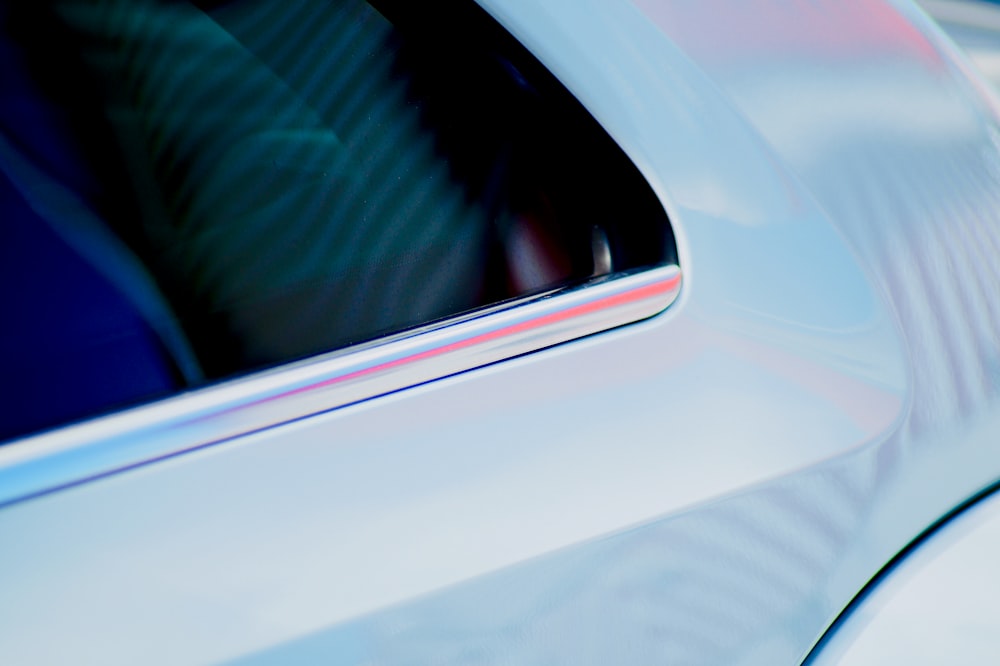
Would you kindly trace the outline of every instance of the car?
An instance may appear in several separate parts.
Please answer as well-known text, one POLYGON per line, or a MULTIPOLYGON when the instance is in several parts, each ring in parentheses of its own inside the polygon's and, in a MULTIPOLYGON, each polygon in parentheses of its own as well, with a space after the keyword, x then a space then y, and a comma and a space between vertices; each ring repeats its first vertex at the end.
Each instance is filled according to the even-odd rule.
POLYGON ((1 5, 0 167, 3 374, 0 401, 0 663, 455 664, 859 664, 961 653, 987 661, 999 651, 989 614, 1000 448, 1000 105, 995 89, 925 10, 906 0, 820 0, 805 2, 690 0, 439 0, 284 0, 50 0, 1 5))

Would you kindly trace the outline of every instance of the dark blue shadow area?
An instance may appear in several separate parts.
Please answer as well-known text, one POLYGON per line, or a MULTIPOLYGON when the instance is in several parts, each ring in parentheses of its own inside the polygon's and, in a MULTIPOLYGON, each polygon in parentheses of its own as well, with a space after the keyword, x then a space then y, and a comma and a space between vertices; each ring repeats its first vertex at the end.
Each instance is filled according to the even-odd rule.
POLYGON ((0 310, 3 314, 0 330, 0 439, 10 438, 171 391, 175 385, 171 368, 151 330, 112 285, 76 254, 29 206, 7 177, 0 173, 0 310))
POLYGON ((0 7, 0 241, 0 442, 15 437, 167 393, 177 386, 174 367, 156 335, 126 296, 64 237, 60 230, 79 227, 73 219, 51 219, 58 206, 42 214, 37 203, 47 203, 55 193, 65 193, 84 213, 86 204, 97 196, 99 185, 78 155, 72 136, 60 113, 35 86, 23 55, 11 37, 8 6, 0 7))

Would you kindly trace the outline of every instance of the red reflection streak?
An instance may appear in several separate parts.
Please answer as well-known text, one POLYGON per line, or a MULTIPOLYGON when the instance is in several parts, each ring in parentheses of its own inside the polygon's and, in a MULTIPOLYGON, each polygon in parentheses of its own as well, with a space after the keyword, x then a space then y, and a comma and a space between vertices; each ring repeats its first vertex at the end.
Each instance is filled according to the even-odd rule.
POLYGON ((669 279, 634 289, 533 319, 508 326, 448 344, 326 380, 254 402, 250 405, 259 404, 318 389, 327 387, 383 372, 402 366, 517 334, 555 324, 596 312, 666 294, 678 288, 682 276, 678 273, 669 279))
POLYGON ((892 6, 884 0, 805 0, 741 3, 728 0, 699 0, 695 2, 663 2, 659 0, 633 0, 633 4, 696 59, 710 61, 736 61, 763 55, 770 56, 828 59, 852 59, 883 55, 904 54, 918 57, 927 64, 942 65, 941 57, 929 40, 892 6))

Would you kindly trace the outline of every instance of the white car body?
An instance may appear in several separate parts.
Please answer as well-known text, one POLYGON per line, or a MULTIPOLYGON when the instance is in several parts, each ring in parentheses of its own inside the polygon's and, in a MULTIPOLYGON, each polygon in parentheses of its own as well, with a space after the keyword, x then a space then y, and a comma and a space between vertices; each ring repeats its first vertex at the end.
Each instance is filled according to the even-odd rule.
MULTIPOLYGON (((0 511, 0 663, 689 664, 799 664, 868 581, 926 528, 1000 479, 1000 107, 994 92, 926 14, 906 0, 732 3, 715 0, 482 0, 481 4, 571 90, 639 167, 666 209, 675 233, 683 280, 676 302, 650 319, 351 404, 312 405, 307 414, 193 448, 168 428, 153 434, 171 444, 122 463, 92 461, 148 444, 147 407, 0 447, 0 488, 11 488, 0 511)), ((205 403, 253 378, 175 399, 205 403)))

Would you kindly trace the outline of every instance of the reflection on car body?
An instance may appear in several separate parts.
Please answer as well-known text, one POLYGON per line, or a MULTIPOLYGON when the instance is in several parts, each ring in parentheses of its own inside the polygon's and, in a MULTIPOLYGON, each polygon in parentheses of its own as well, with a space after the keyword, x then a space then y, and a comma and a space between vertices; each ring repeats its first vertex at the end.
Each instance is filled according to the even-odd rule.
POLYGON ((932 525, 991 489, 1000 477, 1000 185, 997 96, 923 10, 904 0, 811 3, 632 0, 526 3, 515 0, 421 4, 391 1, 53 2, 4 7, 2 48, 10 65, 0 147, 7 262, 3 307, 19 314, 5 326, 4 445, 0 447, 0 661, 7 663, 790 663, 855 654, 827 652, 867 583, 932 525), (45 65, 50 47, 66 66, 45 65))

